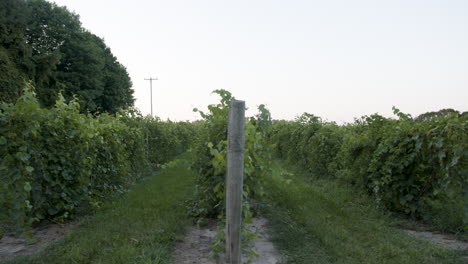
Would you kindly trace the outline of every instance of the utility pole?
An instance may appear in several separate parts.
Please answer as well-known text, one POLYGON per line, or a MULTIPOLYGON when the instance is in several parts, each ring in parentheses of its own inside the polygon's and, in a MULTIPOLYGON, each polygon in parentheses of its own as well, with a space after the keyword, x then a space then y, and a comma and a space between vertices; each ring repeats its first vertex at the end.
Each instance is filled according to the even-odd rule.
POLYGON ((151 116, 153 116, 153 111, 152 96, 152 82, 153 80, 157 80, 159 79, 155 78, 149 77, 151 78, 146 78, 144 79, 150 81, 150 95, 151 111, 151 116))

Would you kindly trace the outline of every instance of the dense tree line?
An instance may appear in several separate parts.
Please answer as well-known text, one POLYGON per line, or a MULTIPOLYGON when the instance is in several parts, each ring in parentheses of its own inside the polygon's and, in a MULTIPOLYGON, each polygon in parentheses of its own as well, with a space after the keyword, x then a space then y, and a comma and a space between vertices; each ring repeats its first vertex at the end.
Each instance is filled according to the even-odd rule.
POLYGON ((83 112, 107 112, 114 113, 120 109, 132 106, 134 101, 130 78, 124 66, 120 64, 102 39, 91 33, 82 27, 78 15, 72 13, 65 8, 43 0, 0 0, 0 101, 12 103, 19 99, 26 81, 34 84, 39 102, 46 107, 52 107, 60 91, 68 101, 77 95, 83 112))

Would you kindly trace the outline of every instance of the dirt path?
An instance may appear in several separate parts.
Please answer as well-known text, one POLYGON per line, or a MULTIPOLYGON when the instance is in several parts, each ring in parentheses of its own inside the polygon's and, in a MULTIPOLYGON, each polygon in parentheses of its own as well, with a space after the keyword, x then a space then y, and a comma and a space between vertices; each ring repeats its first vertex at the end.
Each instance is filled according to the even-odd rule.
MULTIPOLYGON (((218 264, 223 263, 223 256, 216 260, 208 258, 211 250, 211 242, 213 242, 216 234, 216 222, 210 222, 207 227, 199 229, 193 226, 185 235, 184 241, 177 243, 175 253, 175 263, 182 264, 218 264)), ((254 264, 277 264, 286 263, 281 260, 281 255, 271 242, 267 233, 267 219, 260 217, 253 218, 253 223, 247 226, 249 229, 257 233, 258 237, 254 242, 254 251, 261 255, 257 258, 254 258, 251 263, 254 264)), ((244 264, 248 258, 247 256, 242 257, 244 264)))
POLYGON ((409 234, 422 240, 430 241, 431 242, 435 244, 441 245, 447 248, 454 250, 467 250, 468 248, 468 243, 456 239, 453 235, 443 234, 434 233, 426 231, 420 231, 405 229, 403 229, 403 231, 409 234))
POLYGON ((23 255, 35 253, 40 251, 44 249, 52 242, 64 236, 70 229, 74 224, 70 223, 65 224, 56 224, 48 225, 40 227, 34 229, 27 234, 32 234, 31 238, 26 237, 24 234, 18 237, 16 237, 14 233, 5 233, 0 242, 0 262, 14 257, 19 255, 23 255))

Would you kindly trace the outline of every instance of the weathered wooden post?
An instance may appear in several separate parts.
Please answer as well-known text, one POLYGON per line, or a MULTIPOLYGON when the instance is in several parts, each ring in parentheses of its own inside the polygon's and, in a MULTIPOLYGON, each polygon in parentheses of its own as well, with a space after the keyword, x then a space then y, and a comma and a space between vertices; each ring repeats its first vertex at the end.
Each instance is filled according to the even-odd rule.
POLYGON ((241 230, 242 208, 243 177, 244 163, 245 124, 245 101, 232 100, 230 104, 228 124, 228 142, 227 165, 227 192, 226 209, 227 231, 226 251, 227 253, 227 263, 232 264, 241 264, 241 230))

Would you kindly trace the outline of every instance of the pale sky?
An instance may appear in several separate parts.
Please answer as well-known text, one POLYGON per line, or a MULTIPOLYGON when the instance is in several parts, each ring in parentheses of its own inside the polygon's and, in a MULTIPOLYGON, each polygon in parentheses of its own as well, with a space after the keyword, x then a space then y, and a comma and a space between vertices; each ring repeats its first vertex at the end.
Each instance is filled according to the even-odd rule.
POLYGON ((125 0, 54 0, 57 4, 79 14, 84 27, 104 40, 121 63, 126 66, 133 83, 137 106, 145 115, 150 112, 149 82, 143 79, 152 76, 160 80, 153 82, 153 113, 163 119, 180 120, 199 120, 198 114, 191 112, 194 107, 206 109, 206 105, 217 102, 217 97, 210 92, 216 89, 230 90, 237 99, 245 100, 249 109, 247 115, 255 114, 258 104, 266 104, 275 119, 292 119, 305 111, 331 121, 352 122, 354 117, 376 113, 391 117, 392 105, 414 116, 426 112, 447 108, 468 111, 468 1, 464 0, 341 0, 300 1, 248 0, 225 1, 219 0, 171 0, 161 1, 125 0))

